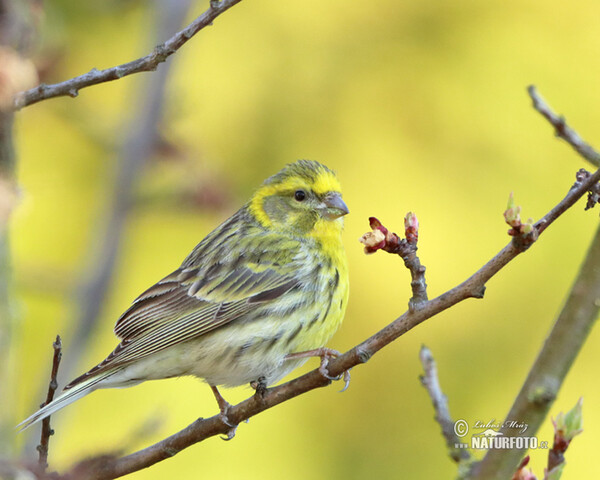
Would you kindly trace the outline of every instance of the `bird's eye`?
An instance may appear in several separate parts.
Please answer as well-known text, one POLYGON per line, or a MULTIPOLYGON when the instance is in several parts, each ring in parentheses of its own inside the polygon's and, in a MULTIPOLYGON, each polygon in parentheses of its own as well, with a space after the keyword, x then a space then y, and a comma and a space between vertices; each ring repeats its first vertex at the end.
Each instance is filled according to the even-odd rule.
POLYGON ((295 200, 301 202, 305 200, 306 198, 306 192, 302 190, 297 190, 294 195, 295 200))

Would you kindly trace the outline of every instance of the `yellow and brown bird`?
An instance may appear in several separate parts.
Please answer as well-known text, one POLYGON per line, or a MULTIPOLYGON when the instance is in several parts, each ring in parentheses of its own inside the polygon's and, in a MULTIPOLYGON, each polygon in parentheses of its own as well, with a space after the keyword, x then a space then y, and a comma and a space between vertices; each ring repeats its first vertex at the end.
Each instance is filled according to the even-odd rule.
POLYGON ((117 321, 114 331, 121 341, 105 360, 71 382, 57 398, 22 422, 20 426, 25 428, 99 388, 125 387, 149 380, 191 375, 204 379, 213 389, 225 421, 228 405, 218 392, 217 386, 237 386, 253 382, 271 385, 305 362, 309 356, 326 357, 334 352, 323 348, 341 323, 347 303, 349 282, 346 258, 341 238, 344 216, 349 212, 342 198, 340 185, 333 171, 315 161, 301 160, 287 166, 266 180, 245 205, 201 241, 177 269, 141 294, 117 321))

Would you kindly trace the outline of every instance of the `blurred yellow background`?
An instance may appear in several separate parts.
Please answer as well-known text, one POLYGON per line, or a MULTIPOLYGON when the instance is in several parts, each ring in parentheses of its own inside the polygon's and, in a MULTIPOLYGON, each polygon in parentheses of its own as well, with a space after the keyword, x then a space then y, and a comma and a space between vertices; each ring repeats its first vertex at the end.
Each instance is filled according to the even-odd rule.
MULTIPOLYGON (((509 241, 502 215, 511 190, 526 217, 539 218, 565 195, 577 169, 588 166, 564 144, 553 138, 551 128, 531 107, 525 88, 532 83, 584 138, 600 146, 600 68, 599 4, 591 0, 568 3, 552 0, 430 2, 382 0, 378 2, 244 0, 193 39, 173 57, 160 124, 161 143, 140 171, 110 287, 96 330, 74 374, 79 374, 103 359, 116 344, 113 323, 139 293, 177 267, 194 245, 245 201, 262 180, 298 157, 319 160, 338 172, 351 213, 346 219, 345 242, 350 264, 351 296, 345 322, 329 346, 347 350, 404 313, 410 293, 409 276, 400 259, 381 253, 366 257, 358 241, 372 215, 400 233, 406 211, 416 211, 421 224, 419 254, 426 267, 430 298, 463 281, 509 241)), ((598 211, 584 212, 582 201, 546 232, 539 243, 489 282, 485 300, 469 300, 426 322, 376 355, 367 365, 353 369, 350 389, 341 395, 339 384, 304 395, 251 419, 228 444, 214 437, 132 477, 139 479, 190 478, 259 479, 453 478, 455 469, 447 454, 428 396, 420 384, 419 348, 424 342, 434 353, 453 417, 469 422, 503 420, 562 304, 597 225, 598 211)), ((58 98, 26 108, 16 115, 18 177, 24 194, 11 224, 17 328, 11 360, 17 372, 15 424, 35 410, 48 377, 54 336, 62 334, 65 361, 73 350, 74 294, 94 262, 126 139, 135 125, 138 101, 150 74, 141 74, 81 91, 78 99, 58 98)), ((125 390, 98 391, 53 416, 55 431, 50 447, 50 468, 64 469, 83 456, 123 448, 131 452, 218 411, 210 390, 194 378, 150 382, 125 390), (161 420, 153 434, 135 435, 151 418, 161 420)), ((41 45, 33 59, 47 68, 45 82, 57 82, 96 68, 109 67, 147 54, 155 43, 155 4, 140 1, 78 2, 47 2, 41 45)), ((564 479, 600 477, 600 465, 592 460, 600 443, 599 332, 592 331, 550 414, 569 409, 584 396, 584 432, 568 449, 564 479)), ((231 403, 244 399, 252 390, 243 388, 222 392, 231 403)), ((547 452, 534 451, 531 464, 541 477, 547 452)), ((188 16, 190 21, 207 7, 207 2, 194 2, 188 16)), ((537 438, 552 442, 550 418, 537 438)), ((38 427, 14 439, 21 449, 38 427)))

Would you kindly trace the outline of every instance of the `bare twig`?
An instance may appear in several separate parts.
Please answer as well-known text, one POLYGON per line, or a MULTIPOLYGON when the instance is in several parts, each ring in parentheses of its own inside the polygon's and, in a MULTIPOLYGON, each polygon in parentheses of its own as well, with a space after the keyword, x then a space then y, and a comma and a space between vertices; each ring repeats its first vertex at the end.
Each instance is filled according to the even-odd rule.
MULTIPOLYGON (((550 409, 565 378, 598 316, 600 306, 597 301, 600 296, 600 227, 595 236, 566 302, 550 334, 544 344, 506 418, 515 419, 528 424, 527 436, 535 435, 550 409)), ((488 451, 481 463, 476 467, 471 478, 484 479, 500 479, 509 478, 522 456, 524 450, 512 449, 503 450, 493 449, 488 451)), ((540 232, 547 227, 547 218, 555 218, 563 213, 566 207, 561 201, 545 218, 535 224, 540 232)), ((581 155, 585 156, 577 145, 583 143, 577 134, 564 124, 565 138, 581 155)), ((543 103, 544 115, 552 123, 558 117, 543 103)), ((530 88, 530 94, 537 95, 534 89, 530 88)), ((593 181, 587 188, 593 187, 597 181, 593 181)), ((503 429, 504 434, 509 433, 503 429)))
MULTIPOLYGON (((56 339, 53 343, 54 354, 50 379, 46 401, 40 405, 40 408, 50 403, 53 399, 58 386, 57 377, 59 367, 62 355, 61 351, 62 347, 61 338, 57 335, 56 339)), ((47 467, 49 437, 55 433, 51 428, 50 423, 50 415, 42 421, 41 441, 37 448, 39 455, 38 464, 43 472, 47 467)))
POLYGON ((441 388, 438 377, 436 362, 429 348, 423 345, 420 352, 420 358, 425 374, 420 377, 421 382, 428 392, 435 411, 435 418, 442 430, 442 434, 446 442, 450 457, 455 462, 465 461, 470 459, 470 455, 466 449, 456 446, 461 442, 454 430, 455 424, 450 415, 447 398, 441 388))
POLYGON ((571 145, 581 156, 598 168, 600 165, 600 154, 582 139, 577 132, 570 128, 567 124, 564 117, 560 116, 553 112, 549 106, 537 91, 536 87, 532 85, 528 87, 528 92, 533 102, 533 107, 547 119, 554 128, 557 136, 561 138, 571 145))
POLYGON ((417 250, 418 235, 419 223, 416 214, 409 212, 404 218, 406 242, 411 247, 406 255, 401 255, 405 265, 409 270, 411 274, 411 282, 412 296, 409 302, 409 308, 418 308, 424 302, 428 300, 427 289, 427 285, 425 279, 425 274, 426 268, 421 263, 419 258, 416 254, 417 250))
MULTIPOLYGON (((386 327, 339 357, 332 359, 328 365, 328 371, 331 376, 337 376, 351 368, 368 361, 370 357, 399 337, 431 317, 468 298, 481 298, 487 281, 536 240, 538 236, 533 236, 530 243, 513 240, 478 271, 458 286, 431 300, 425 302, 417 309, 410 309, 386 327)), ((228 432, 231 427, 224 423, 220 414, 206 419, 200 418, 181 431, 153 445, 132 454, 113 460, 109 460, 86 471, 86 478, 95 479, 106 479, 119 477, 150 466, 175 455, 184 449, 207 438, 228 432)), ((311 390, 328 385, 331 382, 316 369, 285 384, 269 389, 261 396, 255 395, 228 410, 227 418, 231 424, 238 424, 251 417, 274 406, 311 390)), ((600 169, 584 181, 573 186, 565 198, 540 221, 546 228, 588 191, 600 178, 600 169)), ((73 467, 81 472, 81 465, 73 467)), ((504 478, 510 478, 514 470, 504 478)))
POLYGON ((152 53, 133 61, 110 68, 102 70, 93 69, 87 73, 63 82, 51 85, 41 84, 34 88, 17 94, 13 108, 17 110, 29 105, 51 98, 61 96, 77 97, 80 89, 105 82, 116 80, 135 73, 153 71, 172 54, 173 54, 198 32, 204 28, 212 24, 217 17, 242 0, 211 0, 209 9, 207 10, 184 29, 175 34, 165 42, 155 47, 152 53))

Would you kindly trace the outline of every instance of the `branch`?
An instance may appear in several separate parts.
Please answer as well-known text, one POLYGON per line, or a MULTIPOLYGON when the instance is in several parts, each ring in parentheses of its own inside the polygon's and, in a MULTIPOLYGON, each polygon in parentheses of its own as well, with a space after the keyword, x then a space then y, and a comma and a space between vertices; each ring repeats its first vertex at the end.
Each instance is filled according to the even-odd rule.
POLYGON ((63 82, 51 85, 41 84, 34 88, 17 94, 14 103, 14 109, 18 110, 24 107, 50 98, 62 96, 76 97, 80 89, 106 82, 116 80, 135 73, 153 71, 163 62, 185 44, 188 40, 205 27, 210 26, 216 18, 227 10, 242 0, 210 0, 210 6, 207 10, 184 29, 178 32, 165 42, 155 47, 152 53, 138 59, 110 68, 102 70, 93 69, 87 73, 63 82))
MULTIPOLYGON (((327 368, 331 376, 338 376, 351 368, 368 361, 371 356, 396 339, 431 317, 468 298, 482 298, 486 282, 512 260, 537 240, 538 236, 535 231, 527 235, 528 241, 516 237, 477 272, 458 286, 432 300, 424 302, 417 307, 410 309, 390 324, 369 338, 342 355, 331 360, 327 368)), ((106 479, 119 477, 150 466, 175 455, 184 449, 207 438, 227 432, 232 428, 223 422, 219 414, 206 419, 200 418, 181 431, 153 445, 132 454, 116 459, 109 459, 86 470, 86 478, 95 479, 106 479)), ((228 410, 227 416, 230 423, 237 424, 274 406, 314 389, 328 385, 332 382, 327 379, 316 369, 287 383, 266 390, 263 395, 255 395, 228 410)), ((543 218, 537 225, 543 225, 544 230, 600 180, 600 169, 583 181, 575 184, 562 201, 543 218)), ((76 466, 66 476, 75 471, 81 472, 81 464, 76 466)))
MULTIPOLYGON (((58 386, 57 379, 58 370, 62 355, 61 351, 62 347, 61 338, 57 335, 56 340, 53 344, 54 353, 50 381, 46 401, 40 405, 40 408, 50 403, 53 399, 58 386)), ((38 462, 41 469, 43 472, 47 468, 49 437, 55 433, 51 428, 50 423, 50 415, 43 420, 42 424, 41 439, 37 449, 39 453, 39 458, 38 462)))
MULTIPOLYGON (((516 419, 529 425, 526 435, 531 436, 535 434, 546 417, 571 366, 583 345, 598 315, 600 307, 596 300, 600 297, 600 227, 599 227, 566 302, 549 336, 546 340, 507 416, 507 421, 516 419)), ((523 454, 523 450, 489 450, 482 461, 475 469, 471 478, 488 479, 498 479, 509 478, 523 454)), ((529 87, 529 92, 533 99, 537 109, 558 129, 555 124, 558 118, 561 130, 565 134, 558 134, 572 145, 585 159, 591 160, 596 153, 569 127, 551 111, 547 104, 542 101, 533 87, 529 87)), ((555 218, 564 212, 564 205, 560 204, 549 213, 555 218)), ((544 226, 538 222, 539 228, 544 226)), ((509 433, 502 428, 504 434, 509 433)))
POLYGON ((436 363, 429 348, 423 345, 420 352, 420 359, 425 373, 420 378, 421 382, 428 392, 435 410, 435 419, 440 425, 450 456, 454 462, 458 463, 462 461, 466 461, 470 459, 470 455, 468 451, 457 446, 461 442, 455 432, 455 424, 450 415, 447 397, 443 392, 439 382, 436 363))
POLYGON ((568 143, 584 158, 597 167, 600 167, 600 154, 595 150, 580 137, 577 132, 570 128, 566 123, 565 118, 556 114, 539 94, 534 85, 528 86, 528 92, 533 102, 533 107, 546 118, 555 129, 556 136, 563 139, 568 143))

